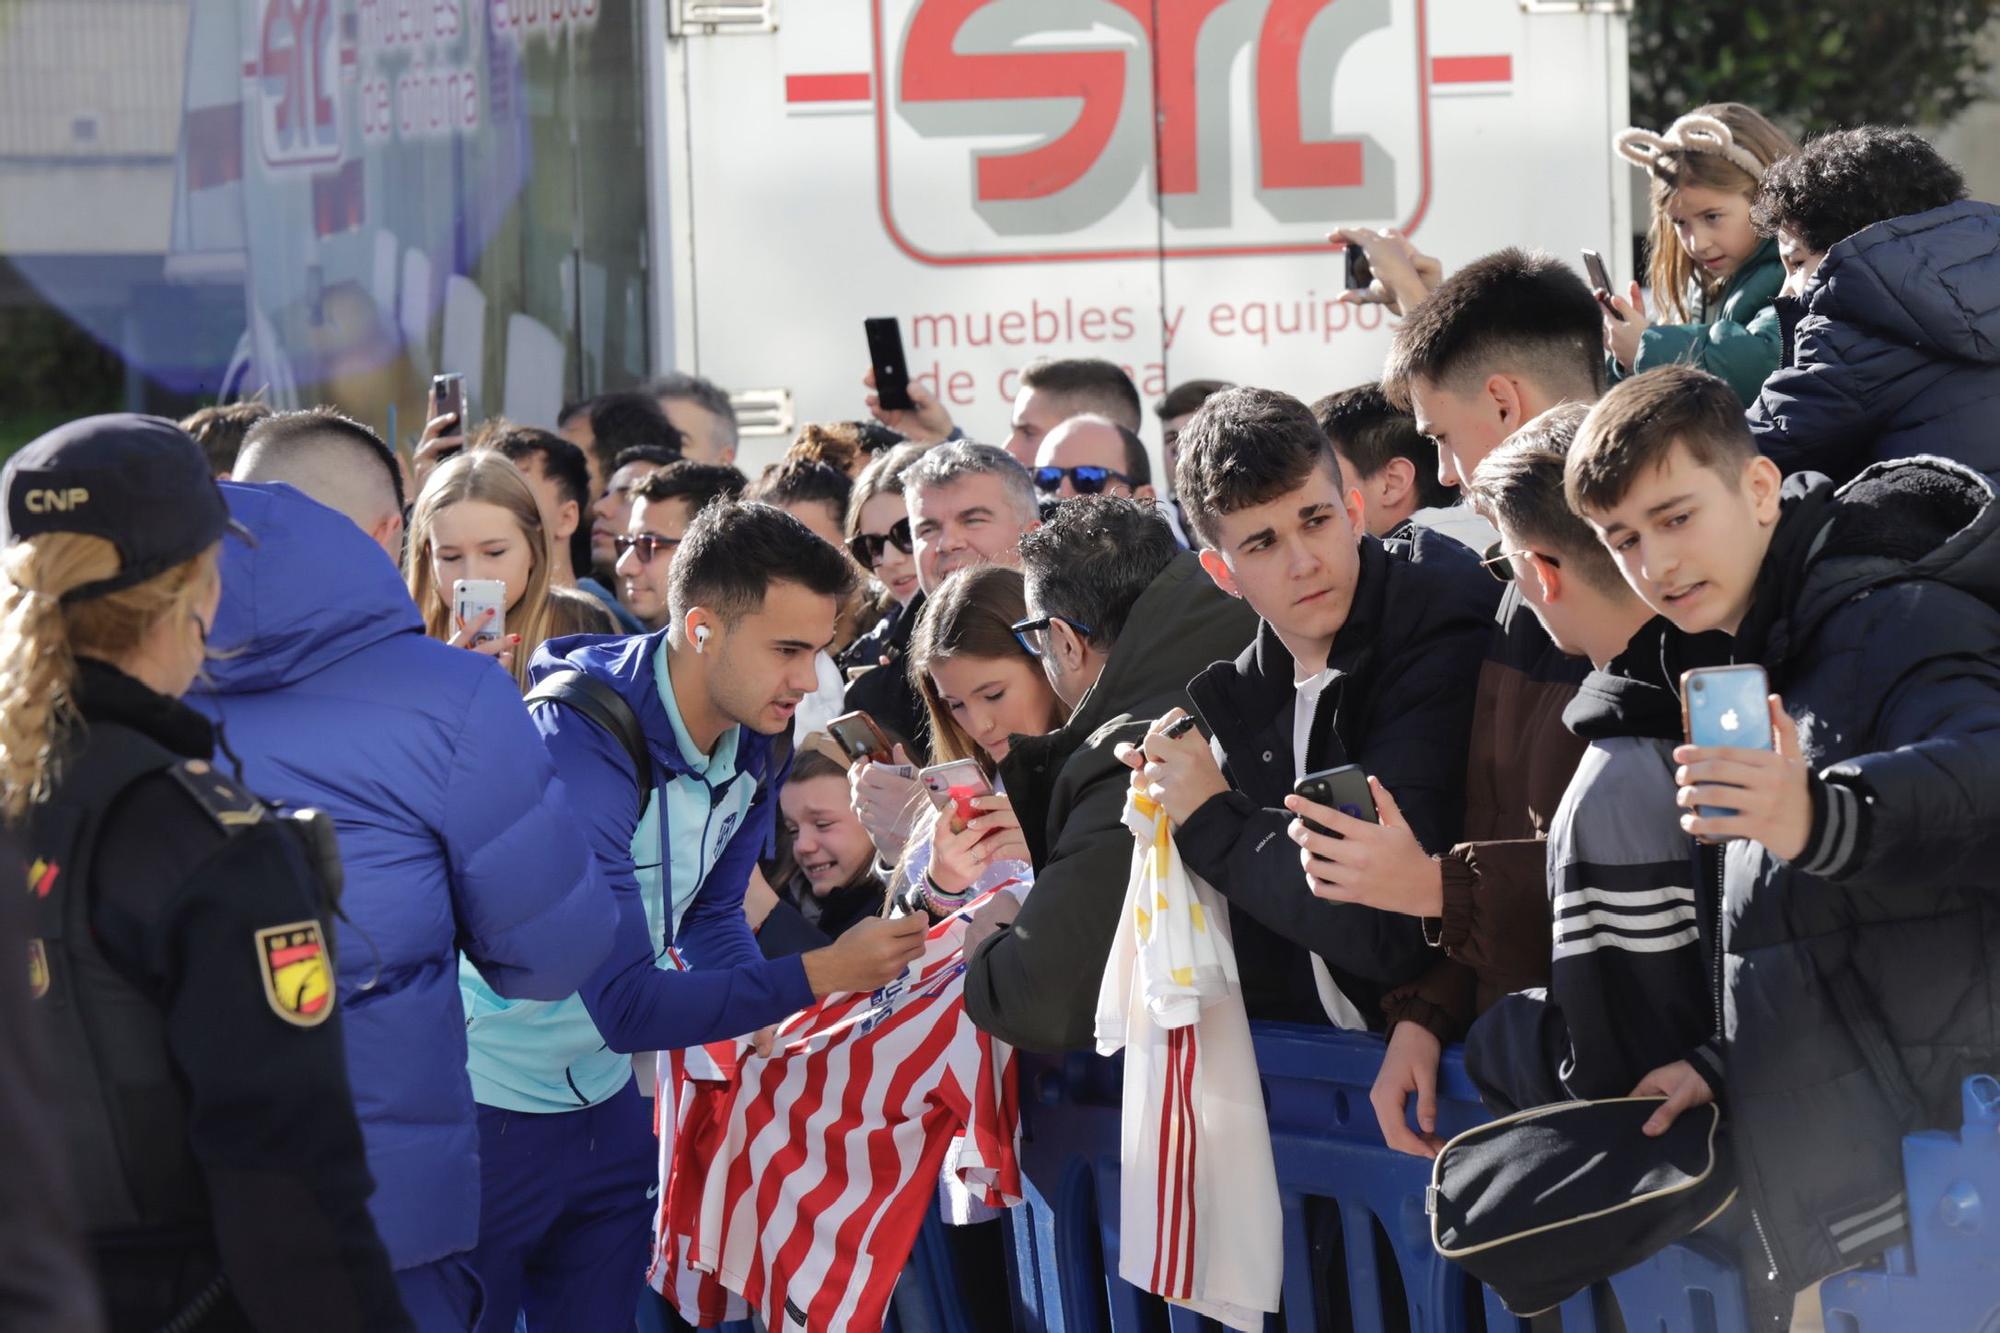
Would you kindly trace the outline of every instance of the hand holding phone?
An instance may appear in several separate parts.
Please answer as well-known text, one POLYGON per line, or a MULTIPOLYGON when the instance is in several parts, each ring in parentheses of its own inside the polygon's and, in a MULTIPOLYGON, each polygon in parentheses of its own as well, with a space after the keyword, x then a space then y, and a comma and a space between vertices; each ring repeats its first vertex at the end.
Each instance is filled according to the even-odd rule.
POLYGON ((880 407, 892 411, 907 411, 916 407, 909 393, 909 374, 898 319, 891 317, 866 318, 864 325, 869 347, 875 387, 880 407))
POLYGON ((501 580, 473 580, 459 579, 453 584, 453 617, 456 630, 470 634, 469 647, 500 639, 505 633, 506 586, 501 580))
MULTIPOLYGON (((1768 676, 1761 666, 1749 664, 1690 670, 1681 677, 1684 732, 1690 745, 1698 747, 1773 750, 1774 742, 1767 699, 1769 694, 1768 676)), ((1728 818, 1740 812, 1733 808, 1697 805, 1695 814, 1704 818, 1728 818)))
POLYGON ((828 733, 846 756, 850 764, 866 761, 885 764, 891 763, 893 746, 887 735, 867 712, 857 710, 833 719, 828 725, 828 733))
POLYGON ((1600 254, 1592 249, 1584 249, 1581 253, 1595 298, 1606 313, 1619 322, 1626 322, 1627 318, 1611 301, 1609 295, 1611 290, 1608 272, 1600 254))
MULTIPOLYGON (((1380 823, 1373 794, 1365 772, 1360 765, 1349 764, 1305 775, 1295 786, 1293 795, 1370 823, 1380 823)), ((1314 820, 1301 818, 1301 822, 1313 832, 1330 837, 1340 837, 1314 820)))
POLYGON ((1368 289, 1374 282, 1373 270, 1365 249, 1358 243, 1349 240, 1344 249, 1345 263, 1345 286, 1348 291, 1368 289))
POLYGON ((933 805, 942 815, 949 806, 955 829, 961 830, 980 813, 972 803, 975 798, 994 794, 991 782, 977 762, 972 760, 957 760, 920 770, 918 777, 933 805))

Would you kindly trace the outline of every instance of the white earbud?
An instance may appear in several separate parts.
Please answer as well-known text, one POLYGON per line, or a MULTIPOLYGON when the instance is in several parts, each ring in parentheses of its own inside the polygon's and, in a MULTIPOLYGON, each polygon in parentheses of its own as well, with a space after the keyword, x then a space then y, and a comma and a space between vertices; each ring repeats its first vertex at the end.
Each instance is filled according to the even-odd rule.
POLYGON ((699 625, 694 629, 695 649, 697 653, 702 653, 710 636, 710 628, 705 625, 699 625))

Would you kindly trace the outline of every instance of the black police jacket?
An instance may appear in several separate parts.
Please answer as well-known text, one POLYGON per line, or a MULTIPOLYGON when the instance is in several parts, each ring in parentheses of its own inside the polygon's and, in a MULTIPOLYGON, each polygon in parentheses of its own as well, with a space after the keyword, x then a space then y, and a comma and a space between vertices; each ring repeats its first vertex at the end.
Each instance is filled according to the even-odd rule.
POLYGON ((299 845, 271 813, 208 765, 214 734, 202 716, 105 664, 82 660, 77 704, 85 723, 50 795, 30 817, 30 895, 37 900, 36 1011, 55 1038, 62 1117, 113 1329, 156 1327, 198 1299, 219 1270, 228 1287, 219 1325, 347 1331, 410 1328, 366 1204, 372 1188, 350 1095, 324 924, 299 845))

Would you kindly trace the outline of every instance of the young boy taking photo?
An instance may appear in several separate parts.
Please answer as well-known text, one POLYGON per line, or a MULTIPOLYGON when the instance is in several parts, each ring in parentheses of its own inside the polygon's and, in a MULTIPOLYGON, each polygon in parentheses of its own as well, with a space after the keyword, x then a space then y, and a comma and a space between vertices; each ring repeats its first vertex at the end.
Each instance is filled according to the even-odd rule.
MULTIPOLYGON (((1920 1129, 1958 1127, 1961 1080, 2000 1059, 2000 905, 1993 868, 2000 853, 2000 547, 1994 487, 1981 475, 1936 457, 1877 464, 1840 489, 1814 473, 1782 479, 1777 464, 1757 454, 1737 398, 1720 380, 1686 367, 1665 367, 1617 386, 1592 410, 1566 463, 1566 491, 1642 600, 1673 623, 1662 658, 1672 680, 1689 667, 1757 663, 1769 675, 1772 749, 1678 747, 1673 754, 1682 828, 1704 842, 1701 867, 1722 900, 1721 1069, 1739 1179, 1769 1260, 1760 1305, 1873 1256, 1905 1234, 1901 1136, 1920 1129)), ((1645 1082, 1668 1097, 1649 1132, 1721 1091, 1685 1059, 1655 1071, 1645 1082)))

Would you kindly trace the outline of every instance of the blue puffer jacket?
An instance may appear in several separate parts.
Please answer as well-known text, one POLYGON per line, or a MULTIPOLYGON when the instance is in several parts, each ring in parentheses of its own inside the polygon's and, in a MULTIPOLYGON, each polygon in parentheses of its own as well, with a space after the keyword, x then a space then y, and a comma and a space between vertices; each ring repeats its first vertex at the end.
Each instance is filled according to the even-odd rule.
POLYGON ((377 1188, 370 1206, 394 1267, 412 1267, 472 1248, 478 1238, 478 1139, 458 981, 460 949, 503 995, 553 1000, 572 991, 603 958, 612 937, 615 913, 513 680, 492 661, 429 639, 390 559, 350 520, 284 485, 224 486, 232 513, 260 539, 256 549, 225 543, 224 598, 209 642, 221 654, 189 701, 222 722, 250 787, 274 802, 327 810, 337 827, 346 878, 335 942, 351 1083, 377 1188))
POLYGON ((2000 406, 2000 206, 1964 200, 1938 209, 1879 222, 1831 246, 1806 294, 1806 311, 1794 337, 1794 363, 1772 374, 1748 416, 1758 446, 1786 472, 1816 471, 1844 484, 1872 463, 1924 455, 1944 456, 2000 481, 2000 438, 1991 427, 2000 406))

